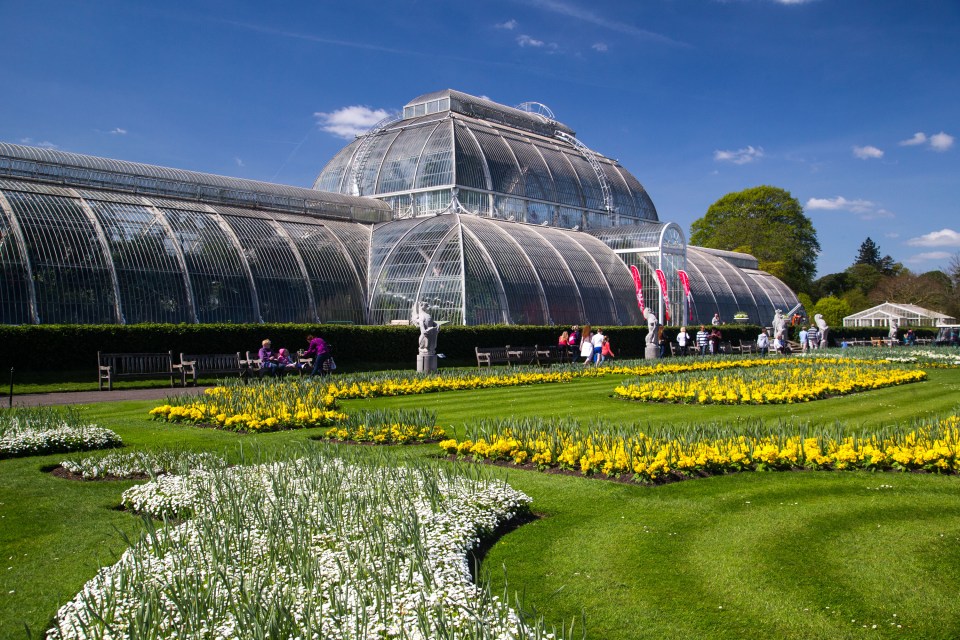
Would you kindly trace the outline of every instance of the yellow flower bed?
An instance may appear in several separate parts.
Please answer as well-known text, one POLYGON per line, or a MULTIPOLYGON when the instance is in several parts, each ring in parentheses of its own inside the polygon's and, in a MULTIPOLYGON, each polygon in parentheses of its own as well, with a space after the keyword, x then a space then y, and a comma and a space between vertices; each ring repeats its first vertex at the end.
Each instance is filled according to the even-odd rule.
POLYGON ((445 436, 446 432, 444 428, 438 425, 428 427, 411 424, 394 423, 373 426, 361 425, 356 426, 348 425, 342 425, 331 427, 327 430, 323 437, 327 439, 358 442, 368 442, 378 444, 405 444, 435 441, 445 436))
POLYGON ((280 385, 265 386, 251 385, 232 387, 216 387, 205 390, 204 395, 198 398, 191 398, 182 405, 165 404, 149 411, 155 418, 173 422, 189 422, 197 424, 208 424, 233 431, 248 432, 276 431, 282 429, 322 427, 333 425, 346 419, 347 415, 336 410, 336 398, 318 386, 297 397, 285 397, 274 392, 280 385))
POLYGON ((786 359, 775 361, 777 365, 723 372, 719 374, 705 373, 667 376, 616 386, 614 395, 625 399, 648 402, 703 404, 779 404, 803 402, 925 380, 928 376, 923 370, 898 368, 880 363, 839 359, 786 359))
POLYGON ((739 471, 800 468, 829 469, 922 470, 953 473, 960 471, 960 416, 955 415, 943 420, 930 422, 909 432, 880 435, 847 436, 837 439, 824 434, 781 433, 762 436, 705 437, 686 434, 676 437, 651 437, 644 434, 625 435, 597 430, 586 433, 568 425, 549 429, 504 427, 478 439, 446 439, 438 444, 448 454, 471 456, 476 460, 512 461, 517 464, 532 463, 541 468, 557 467, 580 472, 585 475, 630 476, 641 482, 655 482, 670 474, 678 477, 739 471))

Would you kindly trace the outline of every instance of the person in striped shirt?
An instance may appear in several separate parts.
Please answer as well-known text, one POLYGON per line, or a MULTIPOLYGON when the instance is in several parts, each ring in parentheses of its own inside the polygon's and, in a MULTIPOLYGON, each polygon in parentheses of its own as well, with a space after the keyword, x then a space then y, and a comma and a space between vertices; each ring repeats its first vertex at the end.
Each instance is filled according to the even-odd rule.
POLYGON ((710 334, 706 331, 705 326, 701 325, 700 329, 696 335, 697 345, 700 351, 700 355, 706 355, 709 343, 709 336, 710 334))

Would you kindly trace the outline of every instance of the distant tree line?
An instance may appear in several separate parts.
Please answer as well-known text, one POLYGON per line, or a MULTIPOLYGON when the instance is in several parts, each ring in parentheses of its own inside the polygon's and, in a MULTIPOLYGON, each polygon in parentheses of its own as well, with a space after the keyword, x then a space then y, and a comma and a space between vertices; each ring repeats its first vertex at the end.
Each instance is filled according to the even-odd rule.
POLYGON ((757 258, 760 268, 778 277, 795 291, 810 316, 820 312, 831 326, 841 326, 843 317, 885 302, 912 304, 960 318, 960 253, 954 255, 946 269, 915 273, 889 255, 883 255, 877 243, 869 237, 863 241, 851 265, 841 272, 828 274, 816 279, 816 259, 821 249, 815 229, 799 203, 788 191, 773 186, 760 186, 725 195, 708 208, 706 214, 691 224, 690 244, 712 248, 749 253, 757 258))

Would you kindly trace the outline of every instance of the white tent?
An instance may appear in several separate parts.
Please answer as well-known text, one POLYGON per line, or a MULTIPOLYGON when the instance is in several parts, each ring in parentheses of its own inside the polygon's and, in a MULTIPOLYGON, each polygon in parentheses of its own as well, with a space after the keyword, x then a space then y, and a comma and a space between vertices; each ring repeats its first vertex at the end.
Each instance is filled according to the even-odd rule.
POLYGON ((896 320, 900 327, 921 327, 926 326, 931 327, 939 325, 956 323, 956 319, 943 313, 926 309, 915 305, 884 302, 884 303, 843 318, 843 327, 889 327, 891 320, 896 320))

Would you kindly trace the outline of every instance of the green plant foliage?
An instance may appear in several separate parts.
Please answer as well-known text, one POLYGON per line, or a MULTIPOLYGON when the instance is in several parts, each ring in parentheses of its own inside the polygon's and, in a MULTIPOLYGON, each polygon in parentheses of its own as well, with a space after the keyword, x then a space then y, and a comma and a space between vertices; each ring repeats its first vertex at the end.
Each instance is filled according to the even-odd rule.
POLYGON ((761 268, 773 273, 794 290, 806 290, 816 271, 816 260, 820 247, 815 230, 810 219, 805 216, 800 203, 785 190, 770 186, 760 186, 726 195, 711 205, 704 216, 691 224, 691 244, 718 249, 747 251, 758 259, 761 268))

